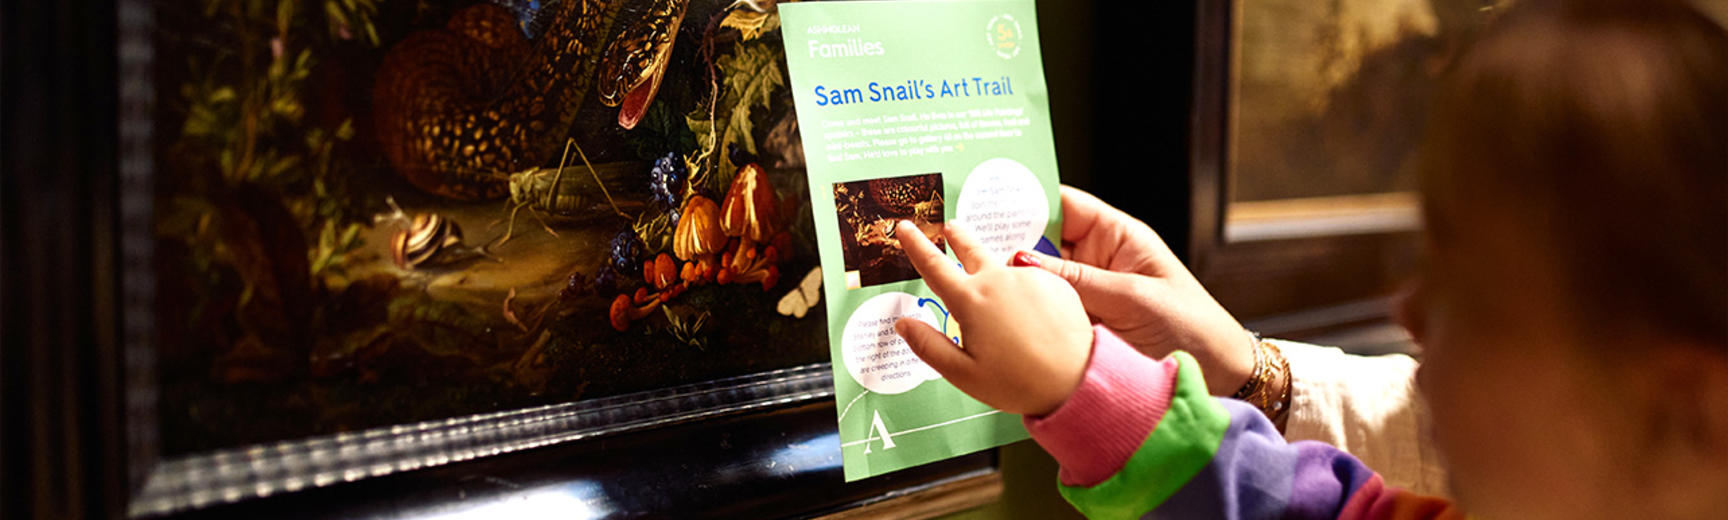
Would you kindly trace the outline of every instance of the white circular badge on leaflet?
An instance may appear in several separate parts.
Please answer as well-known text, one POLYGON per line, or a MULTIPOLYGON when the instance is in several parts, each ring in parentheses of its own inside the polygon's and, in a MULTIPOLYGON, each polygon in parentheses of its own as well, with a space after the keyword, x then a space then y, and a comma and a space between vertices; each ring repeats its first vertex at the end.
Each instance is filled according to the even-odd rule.
POLYGON ((1021 250, 1033 250, 1042 236, 1049 220, 1050 210, 1046 192, 1034 173, 1023 164, 1009 158, 993 158, 983 162, 973 169, 964 182, 956 210, 956 221, 999 257, 1021 250))
POLYGON ((841 336, 843 363, 853 379, 870 391, 885 394, 899 394, 910 390, 927 380, 939 379, 940 375, 918 358, 893 327, 901 317, 912 317, 923 321, 940 331, 942 327, 933 311, 927 305, 920 305, 920 297, 901 292, 888 292, 868 299, 850 315, 841 336))

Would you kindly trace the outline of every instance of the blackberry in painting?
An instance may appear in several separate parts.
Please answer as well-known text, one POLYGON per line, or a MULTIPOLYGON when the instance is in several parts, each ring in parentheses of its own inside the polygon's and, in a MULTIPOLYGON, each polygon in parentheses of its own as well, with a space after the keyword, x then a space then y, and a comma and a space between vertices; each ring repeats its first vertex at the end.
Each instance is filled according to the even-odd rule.
POLYGON ((650 187, 654 200, 667 208, 679 208, 684 182, 688 175, 687 168, 675 152, 671 152, 657 159, 649 173, 650 181, 650 187))
POLYGON ((616 270, 609 265, 600 268, 596 273, 592 281, 590 286, 593 292, 599 294, 610 294, 618 292, 618 276, 616 270))
POLYGON ((609 243, 609 261, 612 268, 620 273, 632 275, 640 274, 641 258, 645 249, 641 241, 635 233, 625 229, 615 234, 609 243))

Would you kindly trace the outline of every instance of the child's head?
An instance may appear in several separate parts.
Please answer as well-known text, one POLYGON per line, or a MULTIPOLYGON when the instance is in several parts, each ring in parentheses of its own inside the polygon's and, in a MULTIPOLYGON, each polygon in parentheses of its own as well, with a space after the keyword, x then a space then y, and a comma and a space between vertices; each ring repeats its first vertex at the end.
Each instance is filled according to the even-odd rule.
POLYGON ((1610 515, 1628 511, 1719 514, 1728 509, 1728 39, 1721 28, 1678 1, 1583 1, 1519 0, 1453 67, 1433 112, 1422 177, 1430 255, 1426 288, 1405 313, 1426 351, 1421 381, 1433 411, 1436 437, 1451 466, 1455 492, 1469 510, 1500 517, 1610 515))

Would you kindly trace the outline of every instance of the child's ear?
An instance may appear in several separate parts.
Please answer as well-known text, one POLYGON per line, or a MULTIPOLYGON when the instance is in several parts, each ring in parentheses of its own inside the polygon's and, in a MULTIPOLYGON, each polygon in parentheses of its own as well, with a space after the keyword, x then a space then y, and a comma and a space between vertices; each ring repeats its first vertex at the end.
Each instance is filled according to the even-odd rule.
POLYGON ((1722 351, 1723 346, 1716 346, 1714 351, 1707 349, 1689 349, 1694 353, 1690 364, 1695 387, 1691 390, 1696 399, 1692 412, 1697 419, 1695 426, 1702 454, 1719 470, 1728 475, 1728 354, 1722 351))
POLYGON ((1700 375, 1699 383, 1700 387, 1697 413, 1703 418, 1701 428, 1705 438, 1712 440, 1710 452, 1714 462, 1724 473, 1728 473, 1728 352, 1723 352, 1725 346, 1717 345, 1714 351, 1709 351, 1698 364, 1700 375))
POLYGON ((1642 483, 1650 488, 1646 492, 1664 496, 1659 502, 1682 507, 1676 512, 1686 517, 1685 510, 1722 510, 1728 507, 1728 496, 1721 496, 1720 489, 1728 489, 1728 356, 1721 345, 1664 345, 1649 349, 1648 355, 1627 365, 1643 372, 1631 377, 1642 387, 1636 391, 1648 408, 1644 451, 1652 457, 1642 483))
POLYGON ((1642 393, 1657 409, 1656 423, 1658 440, 1692 450, 1697 457, 1728 470, 1728 356, 1718 347, 1686 345, 1654 347, 1643 364, 1648 370, 1642 378, 1647 386, 1642 393))

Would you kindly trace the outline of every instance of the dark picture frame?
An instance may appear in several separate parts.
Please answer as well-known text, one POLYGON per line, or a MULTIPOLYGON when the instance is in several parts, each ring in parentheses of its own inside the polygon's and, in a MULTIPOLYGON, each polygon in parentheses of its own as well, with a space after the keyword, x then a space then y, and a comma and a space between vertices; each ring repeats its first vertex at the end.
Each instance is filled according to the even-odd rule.
MULTIPOLYGON (((1241 45, 1240 0, 1202 0, 1196 7, 1194 70, 1189 141, 1191 218, 1186 246, 1188 264, 1215 297, 1238 318, 1261 333, 1300 337, 1367 323, 1387 321, 1390 296, 1416 264, 1420 226, 1413 194, 1395 193, 1366 197, 1374 201, 1352 212, 1260 211, 1265 217, 1246 222, 1232 194, 1239 132, 1236 95, 1240 79, 1237 67, 1241 45)), ((1303 208, 1300 203, 1284 207, 1303 208)))
POLYGON ((366 513, 409 516, 475 505, 463 497, 482 488, 502 502, 521 495, 516 487, 486 484, 529 478, 552 483, 620 479, 636 487, 603 489, 600 497, 629 507, 614 513, 671 515, 679 511, 749 512, 772 516, 805 516, 877 503, 897 495, 932 491, 972 482, 968 506, 994 499, 1001 487, 994 453, 983 453, 870 480, 843 484, 833 428, 832 374, 826 363, 808 364, 601 398, 460 416, 168 456, 160 452, 153 239, 156 93, 151 78, 158 63, 150 33, 157 29, 148 0, 115 0, 29 5, 7 13, 4 220, 4 361, 0 365, 0 470, 6 517, 335 516, 366 513), (687 463, 668 445, 692 440, 711 450, 687 463), (772 453, 802 448, 799 467, 770 466, 772 453))

